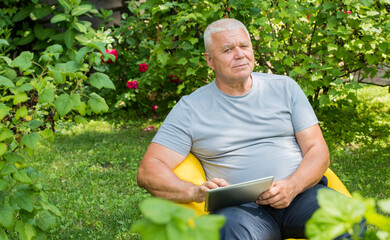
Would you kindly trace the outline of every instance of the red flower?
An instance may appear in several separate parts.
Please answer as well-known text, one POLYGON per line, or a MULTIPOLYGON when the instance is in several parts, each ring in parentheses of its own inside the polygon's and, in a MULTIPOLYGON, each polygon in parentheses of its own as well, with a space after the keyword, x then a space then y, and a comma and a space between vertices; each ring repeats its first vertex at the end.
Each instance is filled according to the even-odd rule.
POLYGON ((143 63, 139 65, 139 70, 140 72, 144 72, 148 69, 148 65, 145 63, 143 63))
POLYGON ((129 89, 137 89, 138 87, 138 81, 136 80, 132 81, 128 81, 126 84, 129 89))
POLYGON ((158 107, 157 105, 153 105, 151 108, 151 111, 156 111, 158 107))
POLYGON ((178 76, 172 74, 171 76, 170 74, 170 80, 172 83, 176 83, 180 81, 178 80, 180 80, 178 76))
POLYGON ((307 15, 307 19, 311 18, 310 17, 310 15, 307 15))
POLYGON ((347 15, 351 14, 351 11, 344 11, 344 13, 349 14, 347 15))
MULTIPOLYGON (((117 51, 116 49, 112 49, 110 50, 106 49, 106 53, 111 54, 113 54, 115 57, 115 59, 118 59, 118 55, 119 56, 117 51)), ((109 59, 106 61, 105 62, 102 55, 101 57, 101 61, 104 63, 110 64, 114 62, 110 59, 109 59)))

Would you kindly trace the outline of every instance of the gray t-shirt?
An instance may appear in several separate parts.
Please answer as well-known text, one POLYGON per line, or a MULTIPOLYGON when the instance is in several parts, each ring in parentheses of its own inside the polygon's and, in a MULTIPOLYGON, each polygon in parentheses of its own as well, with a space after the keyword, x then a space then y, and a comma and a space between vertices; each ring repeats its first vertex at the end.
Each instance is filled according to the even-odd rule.
POLYGON ((216 86, 215 81, 200 88, 191 94, 182 98, 171 111, 160 128, 152 141, 167 147, 185 156, 191 151, 201 162, 205 171, 207 179, 216 177, 226 179, 229 185, 267 176, 275 176, 275 180, 288 178, 298 167, 302 159, 302 154, 295 137, 295 133, 314 125, 318 122, 314 112, 304 93, 296 82, 287 76, 275 75, 260 73, 252 73, 253 84, 251 90, 244 96, 231 96, 224 93, 216 86))

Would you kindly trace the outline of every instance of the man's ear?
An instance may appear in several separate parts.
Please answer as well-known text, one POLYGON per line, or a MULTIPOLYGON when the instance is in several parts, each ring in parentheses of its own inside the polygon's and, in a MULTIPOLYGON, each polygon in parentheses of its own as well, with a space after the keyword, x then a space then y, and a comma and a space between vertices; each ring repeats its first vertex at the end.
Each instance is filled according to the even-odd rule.
POLYGON ((210 54, 207 52, 205 52, 204 55, 207 62, 209 66, 213 71, 214 69, 214 67, 211 54, 210 54))

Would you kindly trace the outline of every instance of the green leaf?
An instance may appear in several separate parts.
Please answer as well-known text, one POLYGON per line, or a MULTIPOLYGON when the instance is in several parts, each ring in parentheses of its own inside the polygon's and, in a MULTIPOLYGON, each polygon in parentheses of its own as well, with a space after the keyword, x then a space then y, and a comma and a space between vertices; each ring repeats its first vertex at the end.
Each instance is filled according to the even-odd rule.
POLYGON ((85 5, 76 6, 78 7, 73 8, 71 12, 73 16, 78 16, 84 14, 89 11, 92 7, 92 6, 88 4, 83 4, 85 5))
POLYGON ((64 9, 66 13, 69 13, 71 10, 71 6, 69 1, 67 0, 58 0, 58 2, 64 9))
POLYGON ((68 29, 65 33, 64 38, 65 36, 64 42, 65 40, 65 44, 69 49, 73 47, 73 45, 75 38, 75 34, 73 30, 74 29, 68 29))
POLYGON ((9 239, 5 231, 5 230, 0 228, 0 239, 3 240, 9 240, 9 239))
POLYGON ((15 86, 13 82, 9 79, 3 76, 0 76, 0 87, 1 85, 6 87, 10 88, 15 86))
POLYGON ((7 176, 17 171, 17 169, 15 165, 13 164, 5 164, 1 171, 1 175, 6 176, 7 176))
POLYGON ((83 124, 88 124, 88 119, 87 121, 84 117, 78 116, 76 116, 75 119, 76 123, 83 124))
POLYGON ((28 127, 34 131, 37 131, 39 127, 43 125, 44 123, 38 120, 32 120, 27 123, 27 127, 28 127))
POLYGON ((14 208, 13 208, 7 204, 2 205, 1 203, 0 206, 0 225, 1 225, 6 228, 10 229, 14 226, 15 222, 15 212, 14 208))
POLYGON ((63 21, 66 21, 70 19, 70 15, 65 13, 62 13, 54 15, 51 19, 51 23, 55 23, 63 21))
POLYGON ((14 22, 18 22, 24 19, 29 16, 30 12, 31 12, 31 8, 29 7, 25 8, 20 8, 20 12, 19 10, 14 16, 12 20, 14 22))
POLYGON ((8 153, 4 155, 5 158, 9 163, 13 164, 18 162, 19 163, 23 163, 25 162, 24 158, 20 155, 16 153, 8 153))
POLYGON ((0 39, 0 46, 3 45, 9 46, 8 40, 7 42, 5 39, 0 39))
POLYGON ((39 94, 38 98, 38 102, 41 103, 50 103, 54 101, 55 96, 54 92, 56 91, 52 88, 44 88, 40 94, 39 94))
POLYGON ((15 179, 16 180, 22 183, 26 184, 30 184, 32 181, 30 177, 28 175, 26 169, 23 169, 16 171, 13 175, 15 179))
POLYGON ((333 190, 327 189, 321 189, 318 193, 318 199, 320 207, 309 220, 306 225, 306 234, 308 238, 316 240, 316 239, 321 240, 333 239, 338 236, 344 233, 352 230, 354 225, 359 224, 363 217, 366 210, 365 204, 357 199, 349 198, 333 190))
POLYGON ((87 27, 86 27, 82 24, 78 22, 73 22, 72 25, 73 28, 80 32, 85 33, 87 32, 87 27))
POLYGON ((1 129, 0 130, 0 141, 3 141, 13 136, 14 135, 12 131, 6 127, 1 129))
POLYGON ((48 231, 53 228, 57 225, 56 218, 46 210, 43 210, 38 212, 36 222, 39 228, 43 229, 42 230, 47 232, 48 231))
POLYGON ((60 116, 64 116, 65 115, 76 107, 80 105, 80 96, 76 94, 71 95, 65 94, 63 94, 59 96, 54 103, 60 116))
POLYGON ((207 216, 202 216, 195 218, 194 223, 196 230, 196 239, 219 239, 219 232, 220 228, 224 225, 225 221, 225 217, 220 215, 205 215, 207 216))
POLYGON ((13 104, 16 105, 20 103, 24 102, 28 100, 28 97, 26 93, 24 92, 16 92, 14 96, 14 99, 13 104))
POLYGON ((32 12, 34 16, 38 19, 44 18, 45 17, 51 13, 52 12, 50 7, 44 7, 40 8, 33 8, 32 12))
POLYGON ((40 135, 38 133, 34 132, 24 135, 23 136, 20 143, 31 149, 35 149, 35 148, 37 144, 40 139, 40 135))
POLYGON ((59 84, 61 84, 65 82, 66 80, 66 78, 60 71, 52 69, 54 70, 51 71, 52 75, 53 73, 54 83, 58 85, 59 84))
POLYGON ((16 119, 23 118, 27 115, 27 107, 25 106, 20 107, 17 111, 16 110, 15 117, 16 119))
POLYGON ((15 192, 14 193, 9 201, 11 201, 15 202, 17 205, 19 207, 29 212, 31 212, 33 211, 33 207, 36 200, 37 195, 38 194, 31 190, 20 190, 15 192))
POLYGON ((87 52, 90 50, 89 47, 84 47, 80 48, 76 54, 76 56, 75 60, 77 64, 80 64, 84 62, 84 58, 87 52))
POLYGON ((4 143, 0 143, 0 156, 1 156, 6 152, 8 148, 6 144, 4 143))
POLYGON ((2 119, 9 113, 9 109, 11 109, 6 105, 2 103, 0 103, 0 119, 2 119))
POLYGON ((37 24, 34 25, 34 31, 35 37, 39 39, 40 40, 44 40, 48 38, 56 33, 56 30, 52 28, 48 28, 44 29, 42 25, 37 23, 37 24))
POLYGON ((115 89, 115 85, 113 83, 107 75, 103 73, 98 73, 100 72, 91 74, 90 79, 91 85, 99 89, 104 88, 115 89))
POLYGON ((98 113, 104 112, 108 112, 109 108, 105 101, 102 97, 95 93, 91 93, 90 96, 91 97, 88 102, 88 104, 91 108, 93 112, 98 113))
POLYGON ((57 216, 61 216, 61 213, 59 209, 45 199, 42 199, 40 202, 41 206, 42 204, 43 209, 48 210, 57 215, 57 216))
POLYGON ((24 223, 23 221, 18 220, 15 225, 15 231, 19 233, 19 236, 21 240, 29 240, 34 239, 32 238, 36 236, 36 231, 34 227, 28 223, 24 223))
POLYGON ((25 36, 24 36, 21 38, 14 41, 15 45, 20 45, 18 46, 26 45, 30 43, 35 39, 35 35, 31 32, 29 33, 25 36))
POLYGON ((3 180, 0 180, 0 191, 4 191, 8 190, 9 186, 9 184, 3 180))
POLYGON ((53 136, 54 135, 52 130, 51 130, 47 128, 45 130, 40 133, 44 138, 49 138, 53 136))
POLYGON ((32 64, 32 60, 34 56, 34 54, 30 52, 26 51, 24 51, 17 57, 12 61, 12 66, 15 67, 19 67, 19 68, 22 72, 25 71, 30 68, 32 64))

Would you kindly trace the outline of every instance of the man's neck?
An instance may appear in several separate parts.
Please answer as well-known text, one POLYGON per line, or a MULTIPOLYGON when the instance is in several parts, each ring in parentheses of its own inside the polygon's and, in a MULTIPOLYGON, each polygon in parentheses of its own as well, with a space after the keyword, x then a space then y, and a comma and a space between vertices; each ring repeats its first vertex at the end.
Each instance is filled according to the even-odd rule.
POLYGON ((226 94, 233 96, 242 96, 248 93, 252 87, 252 82, 253 84, 252 77, 253 76, 249 76, 248 78, 242 81, 226 83, 226 82, 217 79, 216 77, 216 84, 219 89, 226 94))

